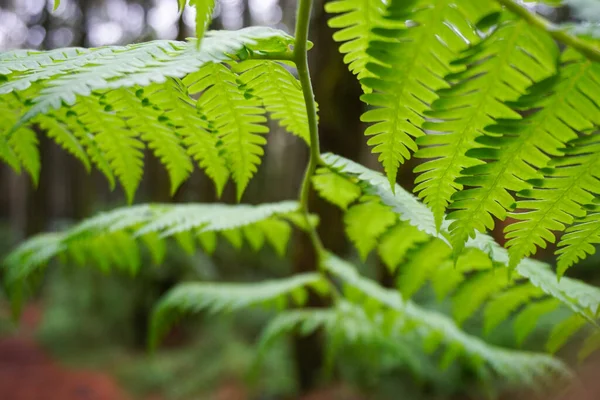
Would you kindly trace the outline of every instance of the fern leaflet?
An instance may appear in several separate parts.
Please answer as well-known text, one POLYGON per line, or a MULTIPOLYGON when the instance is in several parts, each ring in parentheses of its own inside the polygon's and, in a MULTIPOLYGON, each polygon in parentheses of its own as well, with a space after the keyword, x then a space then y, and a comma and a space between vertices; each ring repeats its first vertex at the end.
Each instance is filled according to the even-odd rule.
MULTIPOLYGON (((432 159, 414 169, 420 174, 415 181, 419 184, 415 189, 435 214, 437 227, 441 226, 442 220, 452 196, 463 188, 457 180, 465 169, 480 170, 487 167, 480 161, 465 154, 476 146, 476 139, 481 135, 484 128, 498 119, 521 119, 519 115, 503 103, 517 100, 533 82, 538 82, 553 75, 556 69, 557 48, 549 36, 531 27, 525 22, 508 18, 493 34, 464 53, 461 59, 452 64, 462 67, 461 71, 446 77, 453 84, 451 88, 438 91, 440 98, 432 104, 432 110, 426 115, 434 121, 424 123, 423 128, 431 132, 417 139, 420 149, 414 157, 432 159)), ((474 223, 479 228, 483 226, 491 229, 493 225, 492 219, 483 219, 477 214, 478 208, 473 207, 466 212, 457 213, 457 224, 462 226, 452 229, 454 247, 460 252, 460 245, 472 234, 474 223)), ((482 196, 474 196, 480 202, 482 196)), ((482 189, 478 193, 487 193, 482 189)))

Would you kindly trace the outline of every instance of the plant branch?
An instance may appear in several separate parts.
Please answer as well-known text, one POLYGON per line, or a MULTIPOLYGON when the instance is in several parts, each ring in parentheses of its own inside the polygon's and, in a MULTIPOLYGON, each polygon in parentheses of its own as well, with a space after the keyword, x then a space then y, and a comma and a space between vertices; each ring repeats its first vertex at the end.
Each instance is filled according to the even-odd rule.
POLYGON ((573 48, 592 61, 600 62, 600 50, 597 46, 578 37, 570 34, 544 18, 536 14, 531 12, 525 7, 517 3, 513 0, 498 0, 496 1, 523 19, 529 24, 550 34, 556 40, 573 48))
POLYGON ((295 35, 294 58, 303 92, 308 118, 310 138, 310 159, 304 177, 301 188, 300 197, 300 206, 309 228, 309 234, 312 242, 316 250, 319 261, 324 252, 324 248, 315 228, 309 223, 309 211, 308 207, 311 181, 320 159, 320 145, 318 133, 318 126, 316 106, 309 71, 307 52, 308 48, 308 34, 313 0, 299 0, 298 6, 296 30, 295 35))

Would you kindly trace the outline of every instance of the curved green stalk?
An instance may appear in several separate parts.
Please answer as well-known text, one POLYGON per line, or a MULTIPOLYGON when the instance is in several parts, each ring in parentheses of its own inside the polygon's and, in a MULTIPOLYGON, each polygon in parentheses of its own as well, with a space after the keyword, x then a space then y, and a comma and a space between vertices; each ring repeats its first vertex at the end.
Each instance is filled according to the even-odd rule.
POLYGON ((521 18, 531 25, 546 32, 556 40, 575 49, 591 61, 600 62, 600 49, 592 43, 586 41, 563 30, 544 18, 536 14, 531 12, 525 7, 517 3, 513 0, 496 0, 502 5, 512 12, 516 14, 521 18))
POLYGON ((298 4, 296 32, 295 31, 294 60, 297 68, 306 106, 309 124, 310 142, 310 157, 301 187, 300 198, 300 207, 306 219, 310 237, 319 258, 324 254, 324 248, 315 228, 309 222, 309 211, 308 207, 311 179, 315 172, 320 159, 320 145, 318 133, 318 126, 316 106, 309 71, 307 52, 308 48, 308 34, 313 0, 300 0, 298 4))

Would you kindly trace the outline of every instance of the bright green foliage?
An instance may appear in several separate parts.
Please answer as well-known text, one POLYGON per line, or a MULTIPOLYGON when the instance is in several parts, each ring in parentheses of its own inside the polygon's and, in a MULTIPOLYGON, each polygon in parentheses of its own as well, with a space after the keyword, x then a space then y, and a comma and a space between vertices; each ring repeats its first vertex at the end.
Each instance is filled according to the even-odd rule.
POLYGON ((400 221, 393 227, 389 229, 380 239, 378 249, 378 253, 384 263, 392 273, 398 268, 399 264, 405 261, 409 256, 410 250, 422 243, 429 241, 429 236, 406 222, 400 221))
MULTIPOLYGON (((510 247, 511 265, 515 265, 523 255, 528 255, 535 251, 535 245, 545 247, 545 241, 554 242, 555 238, 551 231, 564 230, 566 224, 571 224, 574 217, 585 217, 586 211, 581 207, 592 203, 594 197, 600 195, 600 135, 592 135, 571 143, 572 147, 565 148, 565 157, 554 160, 550 165, 554 168, 547 173, 546 178, 537 184, 534 189, 519 192, 519 196, 531 199, 517 202, 518 209, 531 210, 525 213, 515 213, 511 216, 521 221, 506 227, 507 237, 512 239, 506 244, 510 247)), ((578 251, 570 247, 580 245, 585 246, 586 237, 580 238, 571 236, 570 246, 567 250, 578 251)), ((560 277, 568 265, 577 260, 567 254, 566 264, 562 264, 558 272, 560 277)))
MULTIPOLYGON (((189 0, 190 5, 196 7, 196 16, 195 20, 196 24, 196 35, 199 41, 203 38, 205 31, 210 23, 215 5, 215 0, 189 0)), ((181 4, 183 0, 178 0, 180 9, 182 8, 181 4)))
POLYGON ((391 226, 397 222, 397 216, 385 206, 373 199, 367 199, 365 201, 349 208, 344 218, 347 233, 349 238, 356 246, 362 259, 366 259, 367 255, 374 249, 380 236, 391 226))
POLYGON ((561 374, 565 372, 564 366, 559 362, 546 356, 504 350, 487 345, 481 340, 463 333, 451 320, 444 316, 435 312, 425 310, 409 301, 403 301, 398 292, 384 289, 374 282, 359 275, 351 265, 330 254, 324 261, 324 267, 333 274, 342 280, 351 300, 359 303, 366 299, 377 304, 384 311, 382 329, 392 335, 405 334, 414 330, 421 339, 433 346, 429 349, 432 353, 439 346, 446 345, 451 358, 455 358, 458 354, 464 354, 468 360, 473 363, 473 368, 483 376, 487 375, 484 371, 489 367, 495 373, 512 383, 525 382, 530 385, 534 385, 537 379, 552 376, 557 373, 561 374))
POLYGON ((326 294, 329 290, 328 282, 320 275, 315 273, 306 273, 279 280, 265 281, 257 283, 242 283, 232 284, 208 282, 191 282, 182 284, 169 291, 156 307, 153 314, 151 326, 152 335, 150 341, 151 347, 156 347, 159 339, 180 316, 185 313, 205 311, 215 313, 237 311, 255 306, 273 306, 280 310, 292 305, 303 306, 308 298, 308 290, 310 289, 322 295, 326 294))
POLYGON ((135 273, 141 267, 140 244, 147 244, 157 264, 162 263, 163 250, 155 248, 168 237, 173 237, 184 247, 193 250, 197 241, 210 253, 214 248, 210 241, 218 231, 227 238, 235 241, 236 232, 240 240, 250 232, 249 243, 255 243, 254 248, 262 248, 265 241, 269 243, 279 252, 286 248, 291 232, 287 217, 290 221, 298 206, 294 201, 256 206, 244 205, 233 206, 221 204, 185 204, 179 205, 157 204, 140 205, 118 209, 98 215, 83 222, 64 232, 36 236, 15 249, 5 260, 6 280, 10 283, 17 283, 25 280, 35 271, 46 265, 52 258, 63 255, 71 257, 80 264, 92 263, 104 270, 109 270, 112 264, 135 273), (256 247, 257 237, 263 239, 256 247))
MULTIPOLYGON (((423 123, 423 128, 437 134, 429 134, 418 139, 417 144, 422 148, 414 155, 420 158, 433 159, 418 166, 414 171, 420 173, 416 181, 419 185, 415 189, 435 213, 437 227, 441 226, 442 219, 453 195, 462 189, 462 184, 471 185, 478 183, 459 178, 462 174, 487 168, 483 162, 467 156, 467 152, 476 147, 476 139, 481 136, 484 128, 499 119, 521 119, 520 115, 507 106, 505 102, 517 100, 533 82, 538 82, 553 75, 556 69, 557 48, 548 35, 540 32, 526 23, 506 16, 500 26, 488 37, 465 52, 453 64, 463 70, 445 77, 453 85, 449 88, 438 91, 440 98, 432 104, 432 109, 427 115, 432 121, 423 123)), ((491 208, 486 199, 482 199, 489 190, 485 187, 481 190, 465 191, 456 195, 461 197, 452 206, 461 209, 467 203, 468 209, 449 216, 457 218, 456 227, 451 228, 455 247, 460 247, 476 228, 482 232, 493 228, 493 220, 485 212, 491 208), (465 197, 468 192, 473 198, 465 197)), ((489 186, 494 181, 484 181, 489 186)))
POLYGON ((573 315, 572 317, 564 320, 560 323, 555 326, 550 334, 550 338, 546 346, 547 350, 551 353, 555 352, 565 344, 570 337, 580 330, 581 327, 585 325, 586 320, 577 315, 573 315))
MULTIPOLYGON (((263 349, 284 332, 312 333, 322 329, 327 336, 327 363, 346 348, 360 348, 381 365, 404 365, 423 377, 422 358, 436 359, 443 370, 458 359, 485 380, 496 376, 509 383, 533 385, 566 373, 564 364, 550 356, 498 348, 462 331, 460 326, 480 316, 484 335, 511 323, 519 345, 535 331, 539 321, 550 315, 556 322, 545 346, 551 354, 584 332, 587 336, 579 354, 584 358, 599 347, 600 288, 561 275, 571 266, 594 252, 600 241, 600 75, 598 43, 561 32, 515 2, 485 0, 333 0, 325 2, 341 53, 363 88, 368 141, 384 167, 384 175, 333 154, 318 155, 317 118, 300 49, 311 46, 277 30, 255 27, 232 32, 205 32, 215 7, 215 0, 178 0, 180 11, 188 3, 196 8, 197 38, 187 42, 161 41, 92 49, 70 48, 43 52, 18 50, 0 53, 0 158, 18 172, 25 170, 36 184, 39 173, 38 135, 44 133, 90 169, 96 167, 113 187, 118 180, 131 203, 144 172, 143 155, 147 146, 168 170, 173 194, 192 173, 195 161, 214 182, 219 196, 230 178, 236 183, 238 201, 261 164, 268 133, 267 116, 311 146, 310 159, 299 202, 234 206, 221 204, 137 205, 101 214, 62 232, 37 235, 14 250, 2 263, 8 290, 17 304, 22 298, 22 290, 52 258, 137 273, 147 253, 155 264, 162 264, 167 248, 165 238, 173 238, 186 253, 194 254, 198 245, 208 254, 216 252, 218 234, 239 250, 245 243, 256 252, 268 244, 283 256, 294 226, 308 233, 320 264, 313 272, 273 281, 249 283, 187 283, 174 288, 157 307, 152 328, 153 345, 183 313, 237 311, 253 306, 301 307, 281 312, 266 329, 260 344, 263 349), (324 249, 315 227, 319 217, 309 215, 310 182, 319 196, 343 209, 346 232, 363 260, 375 249, 397 288, 385 289, 324 249), (396 184, 399 167, 416 153, 416 197, 396 184), (527 258, 562 234, 558 247, 558 268, 527 258), (508 216, 517 221, 506 226, 507 251, 485 233, 508 216), (432 311, 414 303, 429 289, 449 312, 432 311), (305 308, 309 292, 332 306, 317 310, 305 308), (293 64, 299 62, 300 81, 294 77, 293 64)), ((298 33, 306 33, 311 4, 301 2, 298 33)), ((576 10, 588 0, 567 0, 576 10)))
POLYGON ((393 188, 399 166, 417 149, 414 138, 422 135, 421 127, 424 121, 423 114, 436 97, 435 91, 447 85, 442 78, 450 71, 450 63, 467 44, 478 39, 473 24, 481 15, 477 8, 467 1, 458 1, 465 6, 458 11, 457 2, 445 0, 433 1, 392 1, 388 5, 383 18, 366 18, 372 14, 378 15, 382 6, 377 0, 373 6, 364 5, 370 12, 362 14, 366 21, 355 26, 352 16, 360 2, 334 2, 330 7, 329 12, 348 12, 329 21, 331 26, 348 28, 339 32, 337 40, 348 41, 340 50, 354 49, 346 58, 352 70, 359 74, 362 86, 369 89, 362 99, 368 104, 378 108, 365 113, 361 120, 375 124, 366 129, 365 135, 372 136, 368 143, 374 147, 373 152, 378 154, 393 188), (369 40, 366 50, 362 50, 365 40, 369 40), (373 36, 363 35, 370 28, 373 36), (404 24, 406 19, 412 19, 411 24, 404 24), (368 73, 361 72, 363 63, 368 73), (450 24, 456 29, 449 29, 450 24))
POLYGON ((361 192, 360 188, 346 177, 329 170, 325 168, 317 169, 315 176, 313 176, 312 181, 315 189, 321 197, 327 200, 345 210, 347 207, 361 196, 361 192))
POLYGON ((293 134, 301 138, 307 143, 309 142, 308 121, 303 95, 299 82, 284 66, 275 62, 265 61, 246 61, 239 64, 236 68, 236 72, 243 73, 240 77, 246 96, 257 96, 272 118, 279 121, 281 126, 293 134))
MULTIPOLYGON (((238 185, 238 196, 242 193, 260 160, 264 138, 255 133, 266 133, 267 127, 258 124, 265 121, 263 104, 255 98, 248 98, 238 83, 239 77, 228 68, 215 63, 228 60, 246 58, 251 54, 263 55, 272 52, 285 52, 293 39, 282 32, 266 28, 249 28, 236 32, 209 32, 199 50, 194 42, 157 41, 121 47, 116 46, 93 49, 69 49, 40 52, 18 50, 2 54, 0 71, 7 79, 0 79, 1 111, 15 116, 3 122, 0 145, 0 157, 18 171, 23 165, 36 181, 39 169, 35 135, 24 128, 31 122, 39 122, 50 127, 48 135, 89 166, 88 157, 113 185, 115 175, 120 181, 130 201, 133 197, 143 173, 142 150, 146 142, 168 170, 174 192, 190 174, 192 166, 189 156, 193 157, 215 182, 219 194, 231 174, 238 185), (221 73, 211 75, 203 84, 222 88, 229 85, 231 90, 220 93, 220 102, 214 102, 209 89, 198 101, 189 96, 199 90, 190 92, 188 86, 215 69, 221 73), (237 129, 231 129, 236 121, 246 121, 237 129)), ((287 85, 298 85, 289 73, 287 85)))
MULTIPOLYGON (((9 165, 15 170, 20 172, 22 166, 31 176, 35 184, 37 185, 40 168, 39 152, 37 148, 38 140, 35 132, 28 127, 21 127, 10 138, 0 134, 0 159, 9 165)), ((0 120, 0 130, 3 131, 10 129, 17 121, 22 108, 19 97, 16 94, 0 97, 0 106, 2 110, 2 117, 0 120)), ((61 137, 56 140, 65 141, 61 137)))
MULTIPOLYGON (((563 70, 562 79, 545 85, 553 84, 539 93, 532 92, 531 96, 520 101, 522 105, 544 106, 543 109, 520 123, 502 123, 492 131, 514 132, 519 135, 519 151, 528 150, 522 154, 524 159, 540 167, 548 166, 549 158, 543 153, 559 155, 572 153, 576 156, 578 150, 568 150, 558 151, 557 147, 564 147, 563 143, 578 138, 574 130, 584 130, 592 128, 600 119, 600 108, 594 103, 600 100, 599 93, 600 67, 580 58, 576 53, 565 54, 564 62, 570 62, 563 70), (556 94, 550 97, 544 96, 549 88, 556 94), (574 108, 573 104, 581 103, 580 107, 574 108)), ((532 180, 533 185, 549 189, 523 189, 518 195, 532 200, 518 201, 516 208, 533 210, 527 213, 511 213, 512 217, 521 221, 507 227, 505 231, 511 255, 511 265, 515 266, 521 258, 535 253, 535 246, 545 247, 545 241, 554 242, 554 236, 550 230, 563 230, 566 224, 572 224, 572 216, 585 216, 585 212, 581 206, 591 202, 594 196, 590 195, 579 198, 583 190, 589 190, 593 176, 596 160, 593 153, 592 156, 577 158, 580 167, 569 167, 568 162, 556 157, 550 165, 557 167, 547 173, 553 176, 542 181, 532 180)), ((520 180, 531 179, 531 177, 519 175, 520 180)), ((513 155, 515 149, 510 149, 513 155)))
MULTIPOLYGON (((342 42, 340 52, 345 54, 344 62, 349 64, 349 68, 360 80, 374 75, 366 68, 368 63, 374 62, 374 57, 367 52, 371 41, 381 38, 374 29, 380 27, 385 22, 386 6, 384 2, 379 0, 370 1, 360 0, 337 0, 325 3, 325 11, 332 14, 340 14, 331 18, 328 23, 330 27, 340 30, 333 35, 333 39, 338 42, 342 42)), ((364 86, 363 89, 370 90, 364 86)))
POLYGON ((559 273, 563 273, 569 267, 577 262, 578 260, 583 259, 589 254, 595 254, 595 244, 600 244, 600 213, 593 212, 581 220, 576 222, 573 226, 567 229, 565 234, 561 239, 558 245, 561 247, 556 253, 559 254, 558 261, 558 267, 559 273))
POLYGON ((437 239, 433 239, 421 246, 412 254, 408 262, 400 267, 397 282, 398 289, 404 298, 410 298, 420 289, 432 272, 441 264, 448 259, 450 252, 449 247, 442 241, 437 239))
POLYGON ((587 358, 596 351, 600 349, 600 332, 595 332, 587 337, 582 346, 578 354, 578 357, 580 361, 587 358))
POLYGON ((264 152, 262 146, 266 144, 266 140, 262 135, 268 133, 268 128, 262 124, 266 123, 265 111, 261 106, 260 101, 255 98, 248 98, 237 82, 238 77, 228 68, 221 64, 209 64, 184 79, 184 84, 189 87, 190 93, 203 93, 198 102, 198 108, 208 116, 215 115, 214 120, 211 121, 218 136, 227 150, 227 163, 237 187, 238 200, 240 199, 251 178, 257 170, 258 165, 264 152))
MULTIPOLYGON (((561 303, 586 320, 593 323, 600 308, 600 289, 565 277, 559 282, 546 264, 526 259, 521 262, 511 278, 501 266, 508 266, 508 253, 490 238, 482 235, 467 243, 467 250, 453 261, 450 243, 444 240, 446 225, 441 237, 420 245, 412 251, 406 263, 397 267, 399 292, 406 298, 411 297, 429 281, 441 301, 451 295, 453 307, 453 316, 457 323, 461 324, 481 309, 484 316, 484 329, 487 333, 525 306, 533 299, 545 301, 552 300, 553 308, 538 308, 539 313, 523 310, 529 316, 523 323, 519 313, 515 319, 515 332, 518 340, 523 341, 533 330, 538 320, 544 315, 554 311, 561 303)), ((437 235, 433 213, 413 196, 397 186, 394 195, 387 188, 387 180, 384 176, 338 156, 326 154, 324 160, 337 174, 348 175, 348 179, 358 179, 365 193, 378 196, 381 200, 380 207, 386 206, 395 211, 400 219, 430 238, 437 235)), ((368 242, 369 237, 362 237, 361 242, 368 242)), ((369 235, 369 230, 363 230, 363 235, 369 235)), ((376 232, 375 237, 379 237, 382 233, 376 232)))

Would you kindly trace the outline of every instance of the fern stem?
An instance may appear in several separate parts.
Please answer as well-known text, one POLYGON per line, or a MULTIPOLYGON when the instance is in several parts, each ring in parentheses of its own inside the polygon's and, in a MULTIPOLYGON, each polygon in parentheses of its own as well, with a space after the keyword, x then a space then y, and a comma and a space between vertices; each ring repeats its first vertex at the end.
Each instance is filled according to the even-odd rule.
POLYGON ((300 195, 300 207, 305 217, 307 224, 310 237, 320 259, 324 252, 324 248, 315 228, 309 222, 309 199, 311 179, 315 172, 320 159, 320 145, 318 133, 318 124, 316 107, 312 85, 309 70, 307 50, 308 50, 308 34, 310 22, 310 17, 313 4, 313 0, 300 0, 298 4, 294 51, 294 58, 303 92, 308 118, 310 138, 310 156, 302 184, 300 195))
POLYGON ((531 25, 546 32, 556 40, 575 49, 591 61, 600 62, 600 49, 591 43, 583 40, 576 36, 570 34, 544 18, 536 14, 531 12, 525 7, 517 3, 513 0, 498 0, 496 1, 517 15, 531 25))

